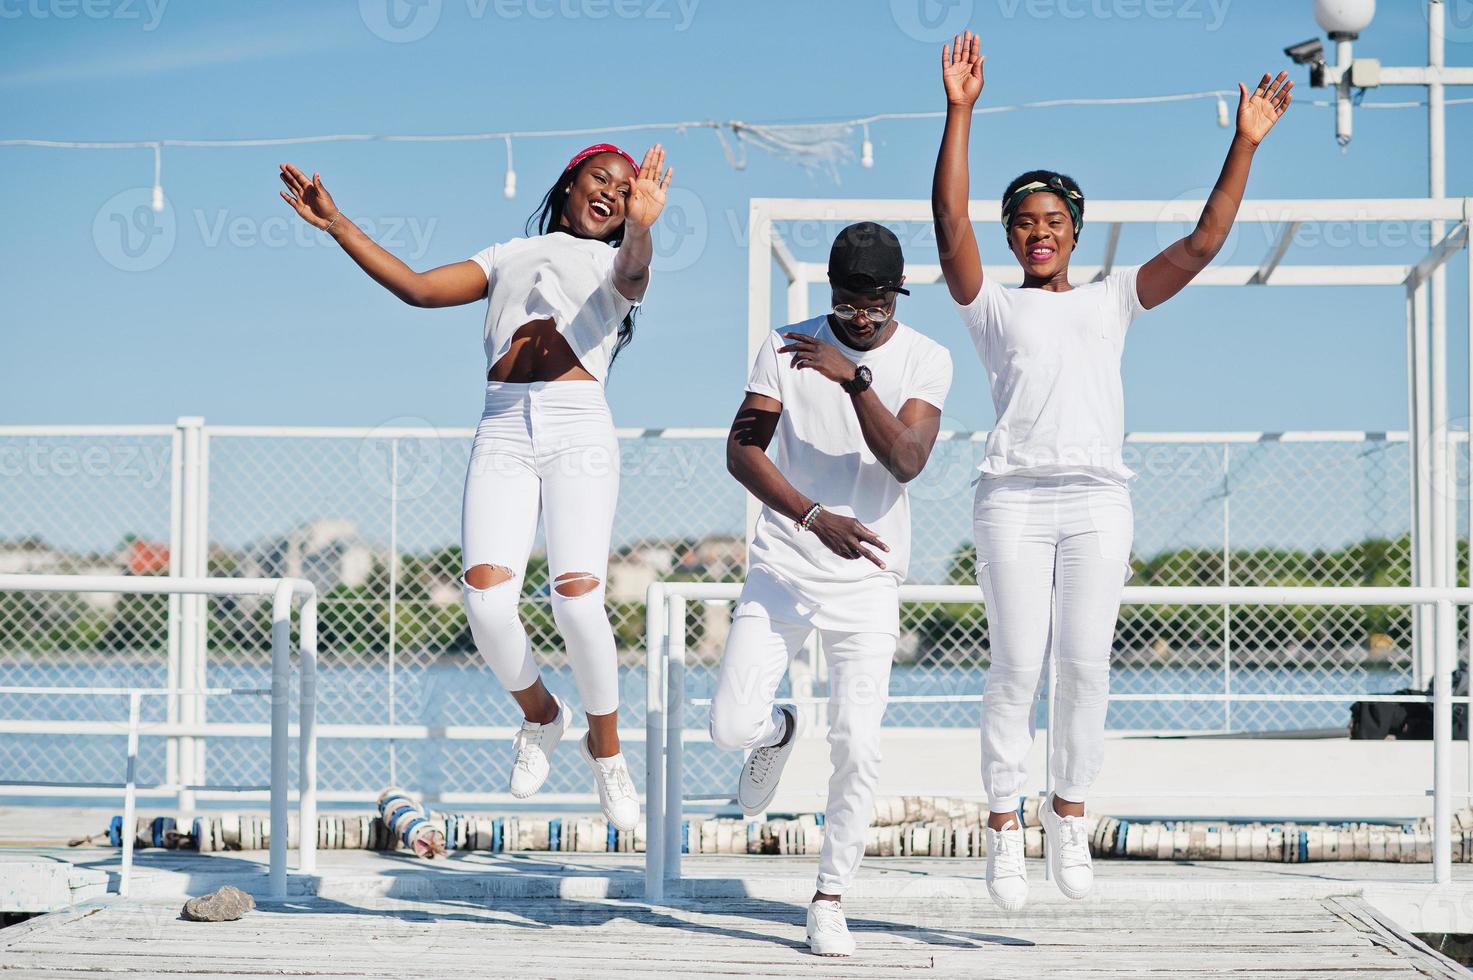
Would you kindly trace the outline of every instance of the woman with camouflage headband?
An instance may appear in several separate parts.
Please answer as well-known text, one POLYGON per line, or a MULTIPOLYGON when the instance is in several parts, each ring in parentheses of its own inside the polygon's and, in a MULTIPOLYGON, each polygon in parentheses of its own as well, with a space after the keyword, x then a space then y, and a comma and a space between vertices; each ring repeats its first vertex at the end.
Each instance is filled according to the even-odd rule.
POLYGON ((1054 783, 1041 808, 1051 875, 1068 898, 1088 896, 1093 882, 1085 819, 1085 795, 1101 767, 1112 641, 1123 584, 1129 577, 1133 518, 1128 482, 1134 475, 1122 462, 1124 416, 1120 363, 1127 328, 1137 316, 1175 296, 1210 263, 1224 244, 1236 219, 1255 152, 1291 103, 1292 82, 1265 74, 1252 92, 1241 84, 1236 130, 1222 171, 1194 230, 1140 267, 1120 270, 1078 287, 1070 281, 1069 266, 1084 224, 1085 198, 1074 179, 1048 170, 1031 171, 1011 182, 1002 198, 1006 244, 1023 270, 1023 288, 1006 289, 984 273, 968 210, 968 141, 973 108, 985 84, 979 37, 967 31, 942 49, 942 73, 948 111, 933 184, 934 220, 943 275, 987 371, 998 422, 990 432, 974 507, 977 576, 987 607, 991 656, 982 720, 982 779, 989 800, 987 884, 993 900, 1008 912, 1023 907, 1028 893, 1018 812, 1027 777, 1025 760, 1034 736, 1034 706, 1050 641, 1056 645, 1058 678, 1050 772, 1054 783))

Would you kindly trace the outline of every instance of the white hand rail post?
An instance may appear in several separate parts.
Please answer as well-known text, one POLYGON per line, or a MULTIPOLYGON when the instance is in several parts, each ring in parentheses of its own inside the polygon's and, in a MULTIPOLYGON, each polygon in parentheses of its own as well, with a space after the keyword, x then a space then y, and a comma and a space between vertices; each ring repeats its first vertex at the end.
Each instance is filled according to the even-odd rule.
MULTIPOLYGON (((287 895, 286 854, 289 838, 288 781, 289 695, 290 669, 290 605, 292 593, 292 583, 284 581, 277 586, 272 598, 272 681, 271 685, 270 850, 269 888, 272 899, 284 899, 287 895)), ((306 838, 306 828, 302 826, 299 847, 306 838)))
POLYGON ((1456 655, 1455 609, 1452 601, 1440 600, 1436 604, 1433 706, 1434 769, 1433 778, 1433 881, 1439 884, 1451 882, 1451 790, 1452 715, 1451 692, 1453 665, 1456 655))
POLYGON ((665 588, 664 583, 654 582, 649 585, 646 595, 646 679, 645 878, 645 901, 652 903, 663 902, 664 866, 664 846, 662 833, 664 824, 665 757, 663 744, 665 721, 663 703, 665 688, 664 672, 665 588))
MULTIPOLYGON (((315 873, 317 834, 316 798, 317 778, 315 715, 315 674, 317 651, 317 597, 315 591, 304 597, 299 619, 299 777, 298 813, 300 830, 299 837, 298 871, 309 874, 315 873)), ((290 608, 288 596, 288 616, 290 608)))
POLYGON ((123 822, 120 835, 122 848, 122 860, 119 884, 119 897, 126 897, 129 890, 134 843, 136 816, 136 790, 141 696, 138 691, 129 692, 129 714, 127 744, 126 783, 123 822))
POLYGON ((665 767, 666 785, 664 796, 665 810, 664 840, 665 848, 665 878, 677 882, 681 879, 683 804, 683 736, 685 693, 686 623, 686 597, 677 593, 667 597, 668 618, 666 648, 666 731, 664 743, 667 758, 665 767))
MULTIPOLYGON (((1052 763, 1054 748, 1054 735, 1052 725, 1056 692, 1056 660, 1058 631, 1057 627, 1058 619, 1057 602, 1056 597, 1053 601, 1052 621, 1055 625, 1050 632, 1050 641, 1045 652, 1043 668, 1045 673, 1044 698, 1044 733, 1045 757, 1044 762, 1045 786, 1044 803, 1047 804, 1047 793, 1054 789, 1054 779, 1052 769, 1052 763)), ((1049 863, 1044 861, 1044 877, 1047 882, 1053 880, 1049 863)), ((1037 710, 1036 702, 1029 710, 1037 710)), ((1042 823, 1043 817, 1040 813, 1038 820, 1042 823)))
MULTIPOLYGON (((170 530, 168 544, 168 574, 172 579, 183 575, 182 552, 183 432, 184 419, 179 419, 172 433, 170 461, 170 530)), ((167 598, 167 664, 166 687, 175 693, 182 686, 180 661, 182 645, 181 629, 183 596, 171 592, 167 598)), ((176 786, 188 781, 180 777, 180 737, 171 734, 166 741, 166 783, 176 786)), ((166 721, 173 726, 182 720, 180 695, 171 692, 166 698, 166 721)), ((176 804, 182 802, 176 794, 176 804)))
MULTIPOLYGON (((190 578, 202 575, 196 556, 201 547, 202 530, 199 525, 201 510, 201 434, 203 419, 198 417, 182 417, 176 422, 181 434, 181 489, 179 522, 180 538, 180 577, 190 578)), ((181 594, 178 603, 180 614, 178 629, 179 687, 194 691, 204 686, 199 669, 198 622, 207 606, 203 598, 192 594, 181 594)), ((202 740, 193 734, 179 738, 178 768, 180 776, 178 804, 181 810, 193 810, 196 805, 195 791, 186 787, 200 782, 197 757, 203 750, 202 740)), ((179 699, 179 719, 187 725, 197 725, 200 720, 200 698, 187 694, 179 699)))

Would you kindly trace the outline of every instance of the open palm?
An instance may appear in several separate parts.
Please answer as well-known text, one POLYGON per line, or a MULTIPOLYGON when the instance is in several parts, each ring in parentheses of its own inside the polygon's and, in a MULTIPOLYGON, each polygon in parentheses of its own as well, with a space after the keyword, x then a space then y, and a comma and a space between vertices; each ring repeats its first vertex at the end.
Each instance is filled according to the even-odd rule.
POLYGON ((1237 132, 1255 145, 1261 143, 1268 133, 1285 113, 1292 101, 1293 82, 1289 80, 1287 71, 1281 71, 1275 79, 1265 72, 1255 91, 1250 95, 1245 85, 1239 82, 1240 100, 1237 116, 1237 132))
POLYGON ((660 143, 646 151, 638 173, 630 185, 630 192, 626 202, 626 220, 646 228, 651 227, 659 216, 664 206, 667 192, 673 173, 673 168, 662 171, 666 155, 660 143))
POLYGON ((280 178, 289 190, 280 192, 280 196, 307 222, 320 229, 325 229, 338 212, 337 206, 323 184, 320 175, 316 173, 309 179, 304 172, 294 165, 284 162, 280 167, 280 178))
POLYGON ((952 43, 942 47, 942 78, 948 102, 968 106, 975 104, 984 86, 983 65, 985 58, 980 52, 980 37, 969 31, 957 36, 952 43))

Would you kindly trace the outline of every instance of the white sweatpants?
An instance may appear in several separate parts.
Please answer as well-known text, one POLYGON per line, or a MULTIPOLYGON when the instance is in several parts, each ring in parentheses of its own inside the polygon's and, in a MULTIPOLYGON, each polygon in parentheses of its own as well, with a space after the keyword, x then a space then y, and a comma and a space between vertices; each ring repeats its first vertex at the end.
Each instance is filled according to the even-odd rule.
POLYGON ((619 482, 619 446, 601 383, 576 380, 522 384, 494 382, 487 384, 485 410, 474 438, 463 499, 462 544, 464 569, 483 564, 511 571, 512 579, 480 590, 463 581, 466 613, 479 652, 508 691, 524 690, 537 682, 540 674, 517 609, 541 510, 545 520, 550 597, 554 619, 563 638, 584 711, 597 716, 615 711, 619 703, 618 665, 614 638, 604 605, 607 562, 619 482), (570 575, 569 591, 578 591, 596 579, 597 585, 584 594, 564 595, 557 589, 558 578, 570 575))
POLYGON ((1042 670, 1052 640, 1056 653, 1056 701, 1049 721, 1053 734, 1053 751, 1049 763, 1055 793, 1062 799, 1082 803, 1102 764, 1111 650, 1123 584, 1129 578, 1133 520, 1129 490, 1123 486, 1080 478, 1007 476, 979 480, 974 512, 978 581, 984 593, 991 650, 981 721, 982 781, 992 812, 1017 811, 1027 778, 1025 760, 1035 736, 1035 702, 1041 692, 1042 670))
MULTIPOLYGON (((890 671, 896 647, 896 637, 886 633, 819 631, 829 670, 829 745, 833 771, 829 783, 817 891, 841 896, 852 882, 862 860, 868 828, 872 820, 880 760, 880 729, 887 702, 890 671)), ((776 744, 783 735, 783 720, 773 701, 790 662, 814 630, 809 624, 777 622, 760 615, 735 616, 725 647, 710 715, 710 729, 714 744, 723 751, 749 752, 758 746, 776 744)))

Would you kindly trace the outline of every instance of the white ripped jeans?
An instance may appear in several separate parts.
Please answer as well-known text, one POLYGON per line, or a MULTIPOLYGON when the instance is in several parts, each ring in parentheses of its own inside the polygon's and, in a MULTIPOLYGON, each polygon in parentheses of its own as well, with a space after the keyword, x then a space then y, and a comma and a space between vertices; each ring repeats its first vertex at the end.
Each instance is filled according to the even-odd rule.
POLYGON ((485 410, 474 439, 463 498, 462 545, 464 570, 483 564, 512 573, 510 579, 481 590, 462 580, 467 617, 479 652, 508 691, 524 690, 537 682, 540 673, 517 610, 540 511, 544 515, 551 605, 557 627, 562 635, 584 711, 597 716, 615 711, 619 703, 618 665, 614 638, 604 605, 607 564, 619 482, 619 446, 600 382, 576 380, 522 384, 494 382, 487 384, 485 410))
POLYGON ((1082 803, 1102 764, 1111 652, 1123 584, 1129 578, 1134 516, 1127 487, 1079 477, 1032 477, 1017 475, 980 479, 973 512, 978 581, 984 593, 992 658, 984 694, 981 728, 982 781, 992 812, 1017 811, 1027 780, 1025 761, 1035 734, 1035 703, 1042 689, 1042 671, 1051 641, 1056 651, 1056 702, 1048 720, 1053 732, 1053 756, 1048 760, 1054 791, 1064 800, 1082 803))
MULTIPOLYGON (((896 648, 896 637, 887 633, 819 631, 829 670, 829 746, 833 770, 829 783, 817 891, 841 896, 852 882, 863 858, 868 827, 872 820, 881 757, 880 730, 887 703, 890 672, 896 648)), ((783 719, 774 704, 776 693, 790 662, 814 630, 809 624, 780 622, 758 615, 735 616, 725 647, 710 716, 710 732, 719 750, 749 752, 758 746, 775 744, 783 738, 783 719)))

